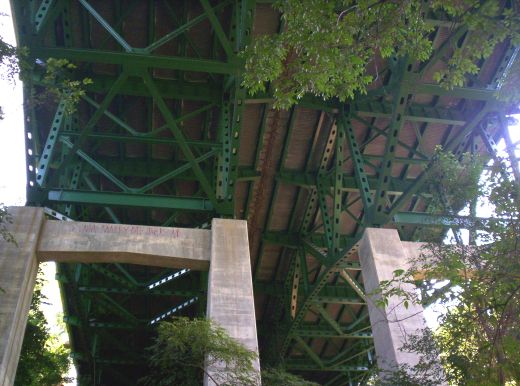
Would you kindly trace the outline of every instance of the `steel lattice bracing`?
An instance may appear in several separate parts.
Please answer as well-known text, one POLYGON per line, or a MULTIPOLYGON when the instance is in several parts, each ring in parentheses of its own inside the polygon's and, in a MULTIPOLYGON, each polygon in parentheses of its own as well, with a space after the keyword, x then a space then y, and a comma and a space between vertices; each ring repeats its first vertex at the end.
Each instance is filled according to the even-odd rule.
MULTIPOLYGON (((468 33, 462 29, 450 35, 451 26, 432 18, 435 53, 427 64, 377 60, 379 68, 385 68, 367 95, 345 104, 305 96, 291 111, 274 111, 270 94, 249 96, 241 86, 242 60, 236 55, 256 34, 275 33, 280 29, 280 15, 264 2, 253 1, 93 0, 12 0, 19 44, 28 47, 34 68, 25 82, 25 123, 29 204, 45 206, 74 220, 207 228, 213 216, 248 219, 258 327, 263 363, 276 363, 283 358, 288 369, 331 386, 358 381, 366 372, 374 355, 356 244, 367 226, 397 226, 403 239, 411 239, 418 226, 461 224, 457 217, 425 214, 430 198, 423 185, 436 144, 456 152, 495 152, 495 144, 503 134, 505 109, 494 97, 499 77, 517 52, 506 44, 497 48, 468 87, 447 91, 432 82, 432 74, 449 59, 451 39, 463 39, 468 33), (64 104, 45 91, 45 59, 64 58, 78 66, 69 76, 92 79, 73 114, 68 113, 64 104)), ((144 348, 150 344, 156 322, 173 314, 204 315, 206 277, 199 273, 122 265, 60 265, 58 277, 65 301, 65 316, 82 385, 130 385, 147 371, 144 348)))

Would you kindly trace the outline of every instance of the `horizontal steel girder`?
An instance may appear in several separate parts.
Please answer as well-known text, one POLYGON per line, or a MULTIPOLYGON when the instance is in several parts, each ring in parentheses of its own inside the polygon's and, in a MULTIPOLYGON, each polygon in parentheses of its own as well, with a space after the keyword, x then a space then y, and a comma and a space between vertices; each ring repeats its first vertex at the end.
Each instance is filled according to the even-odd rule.
POLYGON ((145 288, 141 289, 132 289, 113 287, 82 286, 77 288, 81 292, 116 294, 130 295, 153 296, 169 296, 190 297, 194 297, 196 296, 200 297, 205 294, 201 291, 195 290, 186 290, 180 289, 164 290, 156 289, 150 290, 145 288))
POLYGON ((318 366, 315 362, 304 359, 289 359, 284 362, 285 367, 289 370, 312 371, 326 371, 349 372, 363 372, 368 371, 368 363, 366 366, 346 365, 340 365, 328 367, 326 366, 322 367, 318 366))
POLYGON ((496 218, 492 219, 488 218, 467 216, 431 214, 427 213, 409 212, 398 212, 393 217, 393 223, 412 225, 431 226, 445 226, 457 228, 470 228, 477 227, 480 225, 485 225, 491 222, 500 222, 500 219, 496 218))
MULTIPOLYGON (((208 82, 192 82, 180 80, 166 79, 160 79, 157 87, 161 96, 168 99, 174 99, 196 101, 203 101, 215 103, 219 103, 221 97, 220 93, 223 86, 208 82)), ((83 76, 92 78, 93 83, 86 85, 84 88, 87 93, 96 93, 107 94, 117 78, 111 76, 96 74, 92 76, 84 72, 83 76)), ((150 93, 140 78, 136 77, 129 77, 119 90, 119 94, 123 95, 145 97, 150 97, 150 93)), ((35 85, 47 86, 43 79, 46 74, 42 73, 33 75, 33 81, 35 85)))
MULTIPOLYGON (((287 170, 280 171, 276 177, 278 181, 285 183, 299 186, 308 189, 316 187, 317 179, 317 174, 313 173, 309 173, 295 172, 287 170)), ((414 183, 415 179, 407 179, 405 180, 394 177, 390 177, 390 187, 387 194, 394 195, 400 195, 410 187, 414 183)), ((345 191, 356 192, 359 190, 355 177, 345 173, 342 179, 343 183, 341 189, 345 191)), ((328 188, 332 188, 333 184, 332 177, 328 177, 321 182, 328 188)), ((377 177, 373 176, 368 176, 368 182, 370 186, 376 186, 377 177)))
MULTIPOLYGON (((265 232, 263 236, 263 241, 271 244, 275 244, 291 248, 296 248, 301 247, 303 238, 298 233, 280 232, 265 232)), ((305 236, 305 240, 319 248, 323 248, 327 247, 325 234, 314 233, 305 236)), ((345 246, 350 244, 355 239, 346 235, 341 236, 340 246, 345 246)), ((353 262, 348 269, 361 269, 358 263, 353 262)))
POLYGON ((193 72, 231 74, 237 74, 241 67, 238 61, 233 61, 229 63, 206 59, 183 57, 152 55, 148 54, 107 51, 92 49, 33 47, 30 54, 39 59, 58 58, 73 61, 96 63, 102 63, 126 66, 130 68, 134 67, 138 69, 145 68, 160 68, 193 72))
POLYGON ((293 334, 301 337, 326 338, 358 339, 372 339, 373 337, 371 331, 352 332, 348 332, 347 326, 340 326, 345 332, 344 334, 340 334, 335 330, 328 325, 313 325, 303 324, 293 331, 293 334))
POLYGON ((205 198, 183 197, 179 197, 112 192, 96 191, 85 191, 61 189, 61 190, 37 190, 31 189, 28 195, 28 202, 40 203, 51 202, 77 204, 87 204, 105 206, 129 206, 152 208, 174 209, 200 211, 213 211, 214 208, 211 202, 205 198))

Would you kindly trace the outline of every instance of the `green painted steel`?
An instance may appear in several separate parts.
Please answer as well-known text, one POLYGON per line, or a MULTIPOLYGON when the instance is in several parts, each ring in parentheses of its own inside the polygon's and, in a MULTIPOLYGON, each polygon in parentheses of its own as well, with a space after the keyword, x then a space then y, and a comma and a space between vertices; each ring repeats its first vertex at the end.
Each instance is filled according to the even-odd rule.
MULTIPOLYGON (((367 226, 393 226, 408 240, 422 227, 458 228, 490 221, 474 217, 426 213, 431 196, 425 187, 435 143, 460 155, 468 150, 496 155, 496 144, 505 130, 504 106, 494 98, 501 79, 519 49, 505 46, 494 71, 479 87, 460 87, 449 90, 421 80, 449 55, 453 41, 467 38, 467 28, 429 18, 437 40, 443 28, 455 28, 451 40, 441 41, 428 63, 419 64, 392 57, 379 86, 347 103, 304 95, 297 106, 286 112, 273 112, 271 91, 250 96, 241 85, 243 60, 238 54, 258 32, 272 23, 273 33, 283 27, 267 1, 241 0, 114 1, 12 0, 18 43, 28 47, 35 65, 23 88, 26 100, 37 94, 44 102, 24 105, 27 156, 28 204, 48 207, 47 213, 56 219, 209 228, 213 216, 247 219, 249 223, 262 362, 276 364, 283 360, 288 369, 329 385, 356 384, 373 364, 374 353, 360 266, 356 257, 358 240, 367 226), (65 115, 64 105, 46 92, 45 62, 49 58, 65 58, 77 66, 69 75, 78 80, 90 78, 75 112, 65 115)), ((64 299, 64 315, 81 385, 128 385, 147 372, 144 347, 151 344, 155 328, 149 324, 175 313, 191 316, 204 314, 207 274, 118 264, 59 264, 57 276, 64 299)))

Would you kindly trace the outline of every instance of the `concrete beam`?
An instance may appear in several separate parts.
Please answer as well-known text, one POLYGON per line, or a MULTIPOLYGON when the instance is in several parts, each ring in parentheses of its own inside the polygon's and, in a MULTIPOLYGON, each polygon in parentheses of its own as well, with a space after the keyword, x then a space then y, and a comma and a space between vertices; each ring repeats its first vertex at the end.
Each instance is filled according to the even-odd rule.
MULTIPOLYGON (((207 301, 207 317, 222 326, 230 335, 250 350, 258 354, 258 346, 253 291, 249 246, 247 228, 247 222, 243 220, 212 219, 211 262, 209 273, 207 301)), ((210 368, 206 370, 218 378, 218 373, 224 370, 219 368, 210 368)), ((211 386, 216 385, 205 375, 204 385, 211 386)), ((260 366, 258 358, 254 364, 255 369, 260 371, 260 366)))
POLYGON ((85 263, 125 263, 174 268, 188 268, 196 270, 208 270, 210 259, 210 230, 129 225, 76 222, 67 222, 48 220, 44 224, 39 241, 37 254, 39 261, 76 262, 85 263))
POLYGON ((14 224, 8 224, 7 229, 15 238, 17 245, 7 242, 1 237, 0 242, 0 287, 4 290, 0 292, 0 386, 9 386, 13 385, 22 344, 35 282, 37 270, 36 248, 41 226, 44 220, 43 210, 39 208, 26 208, 12 207, 7 210, 13 216, 14 224))

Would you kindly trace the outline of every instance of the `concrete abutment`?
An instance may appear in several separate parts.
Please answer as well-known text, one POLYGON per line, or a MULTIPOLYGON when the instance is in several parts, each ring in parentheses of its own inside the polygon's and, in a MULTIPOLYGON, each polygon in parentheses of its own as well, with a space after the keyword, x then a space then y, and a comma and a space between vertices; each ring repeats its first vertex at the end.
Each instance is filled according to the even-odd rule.
MULTIPOLYGON (((207 317, 215 321, 246 347, 258 354, 258 345, 248 238, 246 221, 214 219, 210 230, 54 221, 44 219, 43 208, 16 207, 8 209, 15 221, 7 227, 17 241, 17 245, 0 240, 0 286, 4 292, 0 292, 0 386, 12 386, 22 344, 39 261, 53 260, 63 262, 100 263, 126 263, 201 270, 209 270, 208 283, 207 317)), ((417 355, 399 351, 407 335, 426 327, 421 306, 411 304, 407 309, 394 298, 387 307, 393 311, 389 315, 370 301, 368 305, 378 362, 381 369, 390 369, 397 364, 408 364, 412 366, 419 361, 417 355)), ((396 230, 386 229, 367 229, 361 241, 359 253, 366 293, 372 293, 378 288, 380 280, 392 280, 394 269, 406 268, 406 263, 413 254, 418 254, 420 250, 417 244, 401 242, 396 230)), ((256 369, 261 370, 258 359, 254 364, 256 369)), ((206 378, 203 384, 210 385, 214 384, 206 378)), ((220 369, 207 369, 210 373, 220 369)))

